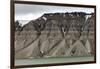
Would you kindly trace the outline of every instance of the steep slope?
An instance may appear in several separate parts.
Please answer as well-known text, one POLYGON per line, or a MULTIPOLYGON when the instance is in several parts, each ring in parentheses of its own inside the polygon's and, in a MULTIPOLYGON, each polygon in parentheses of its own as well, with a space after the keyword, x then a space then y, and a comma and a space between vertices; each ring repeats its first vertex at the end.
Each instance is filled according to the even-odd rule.
MULTIPOLYGON (((94 51, 94 44, 92 44, 94 40, 94 26, 93 28, 94 20, 94 14, 87 14, 82 12, 75 12, 71 13, 51 13, 45 14, 39 18, 35 20, 32 20, 28 23, 22 27, 21 26, 21 30, 19 30, 15 31, 15 57, 18 58, 32 58, 49 57, 53 57, 70 56, 80 56, 93 55, 94 51), (89 16, 91 15, 91 17, 85 17, 89 15, 89 16)), ((17 27, 18 29, 18 26, 17 27)))

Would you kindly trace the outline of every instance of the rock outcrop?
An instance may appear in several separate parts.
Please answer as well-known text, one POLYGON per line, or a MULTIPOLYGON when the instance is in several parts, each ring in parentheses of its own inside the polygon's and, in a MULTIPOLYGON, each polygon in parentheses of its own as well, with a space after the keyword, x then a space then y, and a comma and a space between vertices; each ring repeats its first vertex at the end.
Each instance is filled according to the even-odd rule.
POLYGON ((36 58, 49 57, 53 57, 70 56, 81 56, 94 55, 94 26, 93 28, 94 22, 94 14, 88 14, 81 12, 75 12, 71 13, 47 13, 42 16, 39 18, 35 20, 32 20, 28 23, 19 29, 19 25, 17 26, 16 27, 17 30, 15 32, 15 58, 36 58))

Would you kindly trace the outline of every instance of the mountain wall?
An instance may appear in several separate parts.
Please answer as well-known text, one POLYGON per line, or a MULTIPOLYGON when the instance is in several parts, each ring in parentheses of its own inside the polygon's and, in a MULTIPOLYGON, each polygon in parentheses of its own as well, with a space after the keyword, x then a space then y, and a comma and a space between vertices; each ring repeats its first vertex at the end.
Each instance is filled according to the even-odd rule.
POLYGON ((95 19, 94 17, 94 13, 88 14, 87 14, 83 12, 73 12, 71 13, 47 13, 42 16, 39 18, 38 19, 29 21, 29 23, 28 23, 22 27, 17 23, 19 22, 15 22, 16 27, 15 30, 15 57, 18 58, 35 58, 50 57, 54 57, 71 56, 85 56, 94 55, 94 23, 95 19))

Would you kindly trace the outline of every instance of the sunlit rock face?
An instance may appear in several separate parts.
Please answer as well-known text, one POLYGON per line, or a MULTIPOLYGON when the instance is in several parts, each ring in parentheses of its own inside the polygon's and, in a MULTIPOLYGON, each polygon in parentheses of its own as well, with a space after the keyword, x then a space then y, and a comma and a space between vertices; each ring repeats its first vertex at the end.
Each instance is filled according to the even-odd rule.
POLYGON ((94 55, 94 22, 94 14, 88 14, 81 12, 75 12, 71 13, 51 13, 45 14, 39 18, 38 19, 29 21, 28 23, 23 26, 19 26, 21 25, 17 22, 19 21, 16 22, 15 37, 15 58, 35 58, 52 57, 73 56, 87 56, 94 55))

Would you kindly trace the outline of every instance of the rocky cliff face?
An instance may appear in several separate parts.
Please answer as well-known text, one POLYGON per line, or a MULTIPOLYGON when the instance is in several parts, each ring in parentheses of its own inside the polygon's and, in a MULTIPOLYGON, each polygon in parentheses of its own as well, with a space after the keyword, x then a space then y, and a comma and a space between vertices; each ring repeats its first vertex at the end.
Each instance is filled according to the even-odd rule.
POLYGON ((19 26, 16 26, 15 37, 15 57, 18 58, 32 58, 49 57, 53 57, 70 56, 81 56, 94 55, 94 26, 93 28, 94 22, 94 14, 88 14, 81 12, 74 12, 72 13, 51 13, 45 14, 39 18, 35 20, 32 20, 28 23, 19 29, 19 26))

